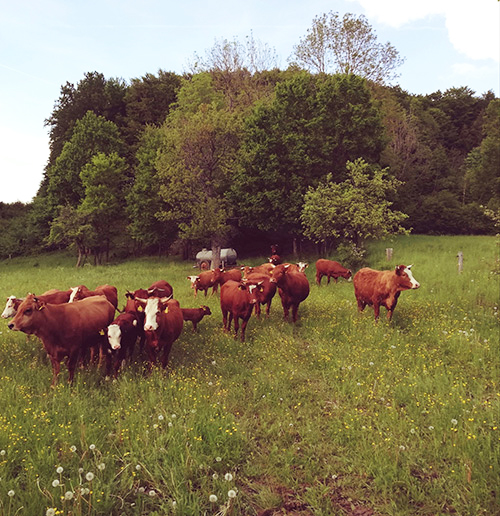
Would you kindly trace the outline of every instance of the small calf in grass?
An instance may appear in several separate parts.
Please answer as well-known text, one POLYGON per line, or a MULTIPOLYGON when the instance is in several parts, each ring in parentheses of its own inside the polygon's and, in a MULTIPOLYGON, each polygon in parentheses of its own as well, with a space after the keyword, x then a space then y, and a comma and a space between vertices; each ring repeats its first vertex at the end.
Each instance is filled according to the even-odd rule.
POLYGON ((202 320, 205 315, 211 315, 210 307, 206 306, 202 306, 199 308, 181 308, 183 316, 184 321, 192 321, 194 331, 197 331, 197 324, 202 320))

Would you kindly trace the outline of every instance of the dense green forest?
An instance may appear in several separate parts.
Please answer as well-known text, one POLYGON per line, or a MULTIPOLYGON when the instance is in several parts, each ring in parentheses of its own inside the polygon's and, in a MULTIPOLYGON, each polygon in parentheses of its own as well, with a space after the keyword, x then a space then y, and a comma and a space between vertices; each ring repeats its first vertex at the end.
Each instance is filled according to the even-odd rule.
POLYGON ((162 71, 126 81, 90 71, 77 85, 65 83, 46 123, 50 136, 50 156, 37 194, 30 204, 0 204, 0 258, 70 246, 78 255, 80 264, 90 258, 98 263, 114 257, 152 253, 183 253, 186 258, 197 246, 232 246, 243 252, 267 252, 269 243, 278 242, 291 252, 293 245, 322 245, 321 252, 346 244, 361 248, 364 239, 404 231, 428 234, 477 234, 493 232, 493 222, 485 213, 498 212, 500 205, 500 102, 491 91, 478 95, 466 86, 418 96, 368 76, 357 75, 354 67, 343 66, 343 72, 315 70, 300 60, 306 39, 296 49, 297 61, 284 70, 270 66, 254 46, 243 55, 241 46, 224 41, 196 63, 189 75, 162 71), (352 223, 348 231, 341 219, 352 223))

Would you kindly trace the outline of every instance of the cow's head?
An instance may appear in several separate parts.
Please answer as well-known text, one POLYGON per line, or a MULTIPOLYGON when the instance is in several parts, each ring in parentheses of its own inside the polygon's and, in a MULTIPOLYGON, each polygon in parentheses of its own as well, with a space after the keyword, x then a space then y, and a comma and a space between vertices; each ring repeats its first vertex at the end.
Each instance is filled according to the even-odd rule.
POLYGON ((412 289, 417 289, 421 286, 414 278, 411 269, 412 265, 404 266, 406 265, 398 265, 395 269, 396 275, 398 278, 398 286, 401 290, 412 289))
POLYGON ((340 275, 349 281, 351 280, 352 276, 352 271, 349 269, 348 269, 340 275))
POLYGON ((156 297, 150 297, 146 299, 139 299, 138 301, 143 304, 145 314, 144 331, 157 331, 159 324, 158 319, 161 313, 168 311, 168 302, 171 298, 171 296, 162 298, 156 297))
POLYGON ((13 317, 17 312, 18 307, 22 301, 22 300, 15 297, 16 296, 11 296, 7 298, 7 300, 6 305, 3 312, 2 311, 1 317, 5 319, 13 317))
POLYGON ((16 315, 8 325, 11 330, 17 331, 21 331, 25 333, 30 334, 34 332, 36 328, 36 321, 38 320, 39 314, 45 307, 45 303, 39 301, 35 295, 30 293, 19 306, 16 315))
POLYGON ((309 264, 305 262, 297 262, 296 264, 298 268, 299 272, 305 272, 305 271, 309 264))
MULTIPOLYGON (((121 348, 122 329, 120 324, 114 323, 108 326, 107 333, 108 341, 112 350, 117 350, 121 348)), ((137 327, 137 321, 135 318, 132 324, 137 327)))
POLYGON ((202 305, 201 308, 203 310, 203 314, 206 315, 211 315, 211 311, 209 307, 204 305, 202 305))
POLYGON ((199 277, 195 275, 191 275, 193 276, 187 276, 187 279, 189 279, 191 283, 191 288, 194 289, 196 288, 196 285, 199 280, 199 277))
POLYGON ((84 298, 83 291, 88 290, 84 285, 80 285, 80 286, 70 288, 71 292, 70 297, 68 302, 71 303, 71 302, 75 302, 84 298))
POLYGON ((283 264, 276 266, 272 271, 272 276, 270 281, 279 285, 285 280, 285 275, 289 272, 290 268, 290 264, 283 264))

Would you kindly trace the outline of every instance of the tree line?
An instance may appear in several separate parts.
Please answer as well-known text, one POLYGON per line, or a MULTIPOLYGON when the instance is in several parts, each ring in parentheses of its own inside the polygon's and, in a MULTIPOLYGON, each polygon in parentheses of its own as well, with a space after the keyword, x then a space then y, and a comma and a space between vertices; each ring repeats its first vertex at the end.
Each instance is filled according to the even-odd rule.
MULTIPOLYGON (((500 209, 500 102, 491 91, 479 96, 466 86, 418 96, 386 83, 402 60, 391 45, 376 45, 366 18, 331 13, 315 19, 306 37, 295 48, 294 59, 285 71, 276 67, 273 50, 249 36, 245 44, 221 39, 203 57, 195 56, 191 72, 183 75, 162 71, 125 81, 89 71, 77 85, 65 84, 46 123, 50 138, 50 154, 37 195, 30 204, 0 204, 3 232, 0 238, 0 256, 5 257, 36 250, 70 247, 78 254, 78 265, 91 257, 97 264, 114 256, 147 253, 182 252, 186 258, 198 246, 211 246, 215 252, 227 244, 251 253, 253 242, 281 242, 296 250, 299 244, 316 243, 323 252, 343 248, 351 258, 362 254, 364 240, 398 232, 437 234, 479 234, 494 230, 490 215, 500 209), (342 54, 339 49, 354 48, 357 39, 372 51, 342 54)), ((267 252, 268 246, 261 245, 258 252, 267 252)))

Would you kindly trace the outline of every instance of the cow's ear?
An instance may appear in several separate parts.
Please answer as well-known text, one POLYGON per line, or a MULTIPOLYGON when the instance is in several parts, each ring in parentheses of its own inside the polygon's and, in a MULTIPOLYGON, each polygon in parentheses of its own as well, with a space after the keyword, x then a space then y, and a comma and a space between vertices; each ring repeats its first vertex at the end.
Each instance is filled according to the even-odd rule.
POLYGON ((400 276, 402 273, 404 269, 404 266, 398 265, 395 269, 396 275, 400 276))

